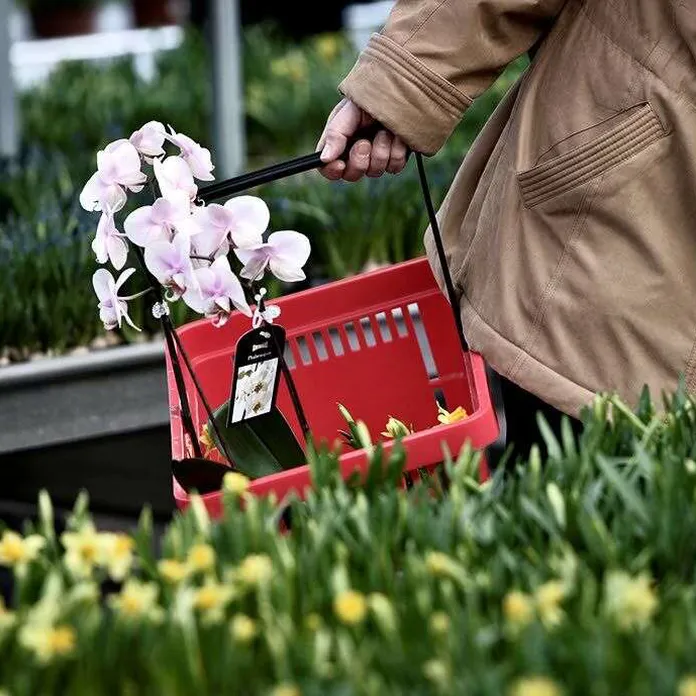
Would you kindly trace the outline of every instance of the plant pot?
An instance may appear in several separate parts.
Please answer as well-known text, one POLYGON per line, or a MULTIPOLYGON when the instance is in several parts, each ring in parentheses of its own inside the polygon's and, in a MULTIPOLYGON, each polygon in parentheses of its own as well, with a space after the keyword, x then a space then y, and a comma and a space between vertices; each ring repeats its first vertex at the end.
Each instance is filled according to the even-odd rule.
POLYGON ((137 27, 153 27, 173 24, 177 22, 173 12, 171 0, 132 0, 132 4, 135 22, 137 27))
POLYGON ((33 31, 36 36, 42 38, 55 38, 64 36, 89 34, 94 32, 96 24, 96 8, 90 4, 83 6, 53 8, 45 7, 32 8, 30 12, 33 31))

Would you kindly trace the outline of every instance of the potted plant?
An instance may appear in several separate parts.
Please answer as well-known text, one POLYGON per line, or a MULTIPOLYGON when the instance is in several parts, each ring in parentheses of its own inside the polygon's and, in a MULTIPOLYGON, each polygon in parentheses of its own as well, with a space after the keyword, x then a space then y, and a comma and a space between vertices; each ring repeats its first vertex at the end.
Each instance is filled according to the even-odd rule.
POLYGON ((33 31, 37 37, 46 38, 52 38, 71 35, 86 34, 92 33, 95 27, 96 7, 100 0, 26 0, 26 4, 31 20, 33 31))
POLYGON ((150 27, 167 25, 176 23, 176 17, 173 6, 172 0, 132 0, 132 6, 136 26, 141 27, 150 27))

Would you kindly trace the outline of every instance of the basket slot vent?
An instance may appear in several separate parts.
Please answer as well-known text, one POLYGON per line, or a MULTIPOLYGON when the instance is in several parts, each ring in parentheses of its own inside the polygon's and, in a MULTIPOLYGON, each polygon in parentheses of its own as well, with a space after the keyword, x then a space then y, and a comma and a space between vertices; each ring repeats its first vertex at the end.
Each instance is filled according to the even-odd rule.
POLYGON ((391 313, 395 323, 397 332, 399 337, 403 338, 408 336, 408 330, 406 325, 403 310, 398 307, 391 310, 391 313))
POLYGON ((419 306, 416 302, 408 305, 408 310, 423 362, 425 368, 429 378, 434 379, 438 378, 439 374, 424 324, 422 318, 419 306))
POLYGON ((304 336, 298 336, 296 339, 298 351, 302 362, 305 365, 309 365, 312 363, 312 359, 307 341, 304 336))
POLYGON ((284 353, 284 358, 287 365, 289 369, 295 369, 296 365, 295 359, 289 342, 285 344, 284 353))
POLYGON ((362 317, 360 320, 360 324, 365 340, 367 347, 373 347, 377 344, 377 340, 369 317, 362 317))
POLYGON ((329 358, 326 344, 323 335, 319 332, 313 332, 312 337, 317 355, 320 361, 325 361, 329 358))
POLYGON ((329 327, 328 332, 334 354, 337 358, 343 356, 345 352, 338 329, 334 327, 329 327))
POLYGON ((388 343, 392 341, 392 335, 388 324, 386 312, 380 312, 375 315, 381 338, 384 343, 388 343))
POLYGON ((350 347, 352 351, 356 352, 360 350, 360 345, 357 333, 355 326, 353 322, 348 322, 344 324, 344 328, 347 340, 350 347))

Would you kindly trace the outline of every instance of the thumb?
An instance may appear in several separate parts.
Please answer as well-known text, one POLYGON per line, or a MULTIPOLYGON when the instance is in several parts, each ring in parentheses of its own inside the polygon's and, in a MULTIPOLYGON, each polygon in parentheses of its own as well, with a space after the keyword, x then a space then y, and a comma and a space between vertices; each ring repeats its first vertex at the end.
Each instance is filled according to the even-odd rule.
POLYGON ((329 121, 327 124, 324 136, 324 143, 321 155, 321 160, 326 163, 336 160, 344 151, 347 144, 348 138, 355 134, 361 123, 363 112, 359 107, 350 101, 346 101, 343 105, 329 121))

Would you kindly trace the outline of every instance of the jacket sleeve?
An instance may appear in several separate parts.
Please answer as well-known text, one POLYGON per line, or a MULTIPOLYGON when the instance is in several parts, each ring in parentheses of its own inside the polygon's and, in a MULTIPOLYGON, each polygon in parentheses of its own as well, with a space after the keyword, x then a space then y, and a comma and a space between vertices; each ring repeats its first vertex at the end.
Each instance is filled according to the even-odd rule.
POLYGON ((402 138, 414 150, 431 155, 442 146, 472 101, 490 86, 507 64, 530 49, 535 44, 567 0, 397 0, 382 32, 373 35, 351 71, 339 86, 341 92, 402 138))

